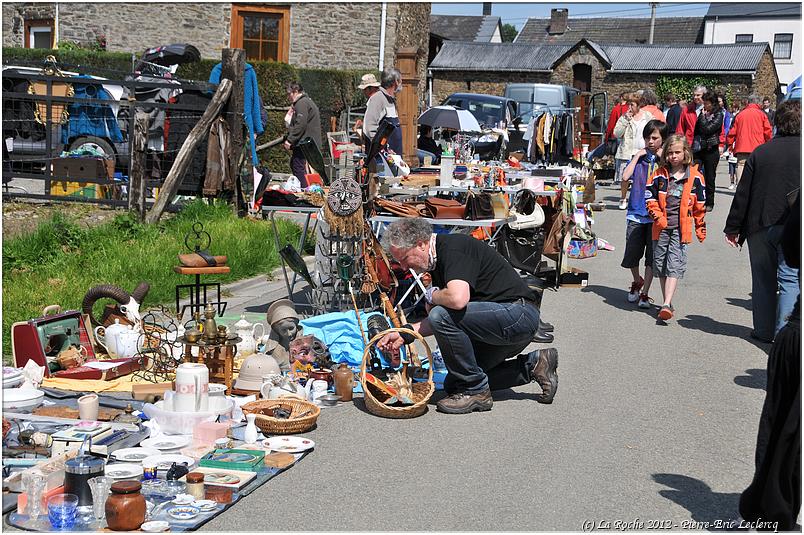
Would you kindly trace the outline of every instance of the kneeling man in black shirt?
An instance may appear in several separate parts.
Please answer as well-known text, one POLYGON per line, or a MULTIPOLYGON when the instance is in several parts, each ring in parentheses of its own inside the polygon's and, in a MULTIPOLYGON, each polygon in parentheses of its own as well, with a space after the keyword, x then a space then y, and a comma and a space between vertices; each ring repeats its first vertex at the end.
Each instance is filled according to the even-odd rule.
MULTIPOLYGON (((505 259, 485 243, 463 234, 433 234, 431 224, 420 218, 406 218, 390 223, 382 238, 383 246, 405 270, 411 268, 419 273, 430 272, 433 284, 426 290, 428 317, 412 327, 423 336, 434 335, 448 370, 444 385, 448 396, 437 403, 437 410, 455 414, 491 410, 493 402, 490 391, 526 384, 536 380, 544 392, 536 397, 539 403, 551 403, 558 387, 557 367, 558 354, 555 348, 539 350, 526 354, 520 354, 529 344, 539 326, 539 310, 533 300, 533 293, 505 259)), ((379 343, 380 350, 397 350, 404 343, 399 333, 389 333, 379 343)))

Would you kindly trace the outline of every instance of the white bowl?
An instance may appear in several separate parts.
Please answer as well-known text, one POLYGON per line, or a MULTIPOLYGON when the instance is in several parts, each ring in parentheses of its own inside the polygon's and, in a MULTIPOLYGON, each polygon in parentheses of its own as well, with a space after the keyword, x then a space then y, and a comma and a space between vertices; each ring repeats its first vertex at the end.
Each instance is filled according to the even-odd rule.
POLYGON ((3 399, 2 406, 4 411, 18 412, 19 411, 30 411, 42 404, 45 394, 42 390, 27 388, 11 388, 9 389, 3 388, 3 399))

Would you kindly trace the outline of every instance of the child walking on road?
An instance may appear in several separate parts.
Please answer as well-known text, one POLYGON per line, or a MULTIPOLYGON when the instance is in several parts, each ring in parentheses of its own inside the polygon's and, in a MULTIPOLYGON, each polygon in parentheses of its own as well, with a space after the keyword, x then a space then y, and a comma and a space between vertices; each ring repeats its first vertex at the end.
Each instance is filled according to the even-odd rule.
POLYGON ((627 300, 632 303, 638 301, 638 308, 650 309, 649 292, 653 277, 653 239, 652 232, 653 220, 647 210, 645 193, 648 179, 659 166, 659 158, 662 152, 662 145, 667 134, 667 126, 665 122, 654 119, 648 122, 641 133, 645 141, 645 148, 639 150, 631 160, 623 172, 623 189, 627 189, 629 180, 632 183, 628 200, 627 213, 626 243, 621 266, 630 270, 633 278, 627 300), (645 257, 645 272, 644 279, 640 275, 640 260, 645 257))
POLYGON ((658 314, 659 319, 666 321, 674 316, 672 301, 678 282, 685 275, 687 260, 687 245, 692 242, 693 225, 696 236, 701 243, 706 239, 706 228, 704 220, 706 214, 704 180, 702 173, 696 165, 691 165, 693 154, 684 135, 670 135, 664 144, 660 161, 661 166, 648 180, 645 196, 648 211, 653 219, 653 242, 654 274, 659 277, 663 296, 663 303, 658 314))

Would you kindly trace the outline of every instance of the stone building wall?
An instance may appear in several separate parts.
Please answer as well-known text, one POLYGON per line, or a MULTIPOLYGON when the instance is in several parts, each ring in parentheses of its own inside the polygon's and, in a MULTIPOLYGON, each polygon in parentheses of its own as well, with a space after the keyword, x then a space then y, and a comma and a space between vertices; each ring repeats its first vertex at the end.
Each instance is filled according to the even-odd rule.
POLYGON ((403 3, 396 5, 398 11, 397 15, 398 25, 395 32, 396 37, 394 51, 398 52, 401 48, 415 48, 418 52, 417 65, 419 85, 418 89, 420 109, 426 101, 426 85, 427 62, 429 46, 429 32, 431 4, 427 3, 403 3))
POLYGON ((220 58, 221 50, 229 45, 231 3, 144 3, 129 2, 125 3, 59 3, 60 39, 92 43, 98 35, 106 35, 107 50, 118 52, 140 52, 150 47, 179 42, 190 43, 197 47, 203 58, 220 58))
POLYGON ((551 76, 551 83, 572 86, 574 78, 573 71, 574 66, 578 64, 583 64, 591 66, 592 70, 591 85, 590 90, 592 93, 600 91, 604 84, 604 80, 606 73, 605 69, 596 55, 595 55, 585 46, 580 46, 557 66, 551 76))
POLYGON ((3 38, 2 42, 4 47, 23 47, 25 34, 24 29, 24 20, 49 19, 55 19, 55 5, 48 3, 2 3, 2 16, 3 22, 2 26, 3 38))
MULTIPOLYGON (((377 69, 379 62, 379 43, 380 37, 381 3, 362 4, 352 3, 298 3, 291 6, 289 63, 297 67, 347 69, 377 69)), ((393 46, 389 48, 388 43, 393 43, 386 32, 386 61, 393 58, 393 46)))
POLYGON ((773 103, 775 100, 775 96, 780 93, 780 89, 778 77, 770 50, 766 50, 759 64, 755 78, 753 82, 752 91, 762 97, 768 97, 773 103))
POLYGON ((433 75, 433 104, 438 105, 450 94, 458 92, 465 92, 478 93, 502 96, 508 83, 550 83, 550 73, 504 72, 476 72, 454 71, 435 71, 433 75))

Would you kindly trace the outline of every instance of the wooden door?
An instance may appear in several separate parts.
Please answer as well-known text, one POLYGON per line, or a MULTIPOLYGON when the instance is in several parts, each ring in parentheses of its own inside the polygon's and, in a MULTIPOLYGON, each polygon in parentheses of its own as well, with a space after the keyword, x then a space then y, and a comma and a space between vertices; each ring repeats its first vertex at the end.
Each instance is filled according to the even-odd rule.
POLYGON ((404 160, 412 167, 418 167, 418 160, 416 151, 417 137, 417 121, 419 113, 418 105, 419 101, 419 83, 417 66, 418 50, 414 48, 401 48, 396 54, 396 64, 402 75, 402 90, 397 96, 397 110, 402 128, 404 160))

